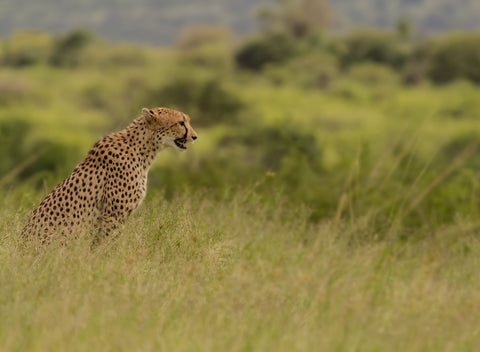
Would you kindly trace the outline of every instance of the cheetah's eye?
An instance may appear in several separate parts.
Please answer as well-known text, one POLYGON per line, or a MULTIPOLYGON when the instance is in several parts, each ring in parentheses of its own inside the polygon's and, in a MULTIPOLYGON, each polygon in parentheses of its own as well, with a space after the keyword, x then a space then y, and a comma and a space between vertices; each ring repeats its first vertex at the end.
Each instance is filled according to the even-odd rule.
POLYGON ((179 123, 181 126, 185 126, 185 122, 184 121, 180 121, 179 123))

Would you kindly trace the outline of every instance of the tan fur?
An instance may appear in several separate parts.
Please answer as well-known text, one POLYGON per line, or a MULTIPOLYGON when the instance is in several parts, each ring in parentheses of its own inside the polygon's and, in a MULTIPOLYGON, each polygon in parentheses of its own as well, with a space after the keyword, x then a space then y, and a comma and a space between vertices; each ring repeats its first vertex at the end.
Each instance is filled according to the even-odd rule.
POLYGON ((146 193, 147 173, 160 151, 167 147, 172 147, 180 151, 185 150, 197 137, 196 133, 190 125, 190 118, 184 113, 166 108, 144 109, 141 115, 123 130, 104 137, 94 145, 88 154, 67 179, 53 189, 34 211, 32 217, 21 233, 23 237, 38 236, 43 243, 47 243, 57 234, 67 235, 84 230, 98 229, 98 238, 111 234, 112 229, 123 223, 142 201, 146 193))

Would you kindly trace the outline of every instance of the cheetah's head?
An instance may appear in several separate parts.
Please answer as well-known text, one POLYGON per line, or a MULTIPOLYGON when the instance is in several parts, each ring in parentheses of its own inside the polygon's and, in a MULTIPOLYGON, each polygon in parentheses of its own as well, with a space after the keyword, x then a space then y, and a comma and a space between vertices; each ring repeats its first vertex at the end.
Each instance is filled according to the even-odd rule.
POLYGON ((160 107, 152 109, 142 108, 142 114, 145 118, 149 127, 153 130, 155 135, 160 139, 161 143, 174 148, 179 151, 183 151, 197 139, 197 134, 191 126, 189 116, 182 112, 167 108, 160 107))

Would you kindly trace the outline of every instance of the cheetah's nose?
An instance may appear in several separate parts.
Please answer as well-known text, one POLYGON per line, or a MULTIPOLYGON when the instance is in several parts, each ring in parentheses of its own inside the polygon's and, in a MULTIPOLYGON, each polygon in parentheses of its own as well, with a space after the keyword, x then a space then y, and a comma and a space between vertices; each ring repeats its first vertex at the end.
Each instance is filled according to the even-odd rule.
POLYGON ((192 139, 195 140, 197 139, 197 136, 192 136, 192 139))

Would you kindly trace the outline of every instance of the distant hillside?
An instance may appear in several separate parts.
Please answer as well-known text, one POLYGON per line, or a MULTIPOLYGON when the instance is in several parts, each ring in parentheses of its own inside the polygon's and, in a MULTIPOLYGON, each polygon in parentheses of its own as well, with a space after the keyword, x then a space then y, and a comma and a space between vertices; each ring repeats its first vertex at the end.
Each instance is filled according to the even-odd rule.
MULTIPOLYGON (((88 28, 104 37, 114 40, 145 42, 157 44, 167 44, 175 42, 179 29, 186 26, 209 23, 220 24, 231 27, 236 33, 243 34, 254 32, 257 28, 254 16, 255 9, 259 4, 272 3, 272 0, 101 0, 3 0, 0 3, 0 36, 7 36, 19 29, 25 28, 46 30, 54 32, 63 32, 80 27, 88 28)), ((474 29, 480 27, 480 1, 476 0, 330 0, 335 19, 335 27, 343 29, 358 26, 392 26, 400 16, 413 19, 419 29, 429 32, 456 29, 474 29)))
POLYGON ((209 23, 225 25, 231 28, 236 32, 242 34, 257 31, 254 13, 255 6, 262 1, 256 0, 109 0, 1 0, 0 5, 0 36, 7 36, 19 29, 38 29, 56 32, 63 32, 80 27, 89 29, 109 39, 125 41, 146 42, 157 44, 167 44, 175 42, 178 32, 182 27, 209 23))
POLYGON ((389 27, 395 24, 399 17, 409 18, 416 26, 419 30, 427 32, 435 32, 453 30, 467 30, 480 29, 480 0, 330 0, 330 4, 334 9, 336 13, 336 19, 343 27, 364 26, 370 26, 389 27))

